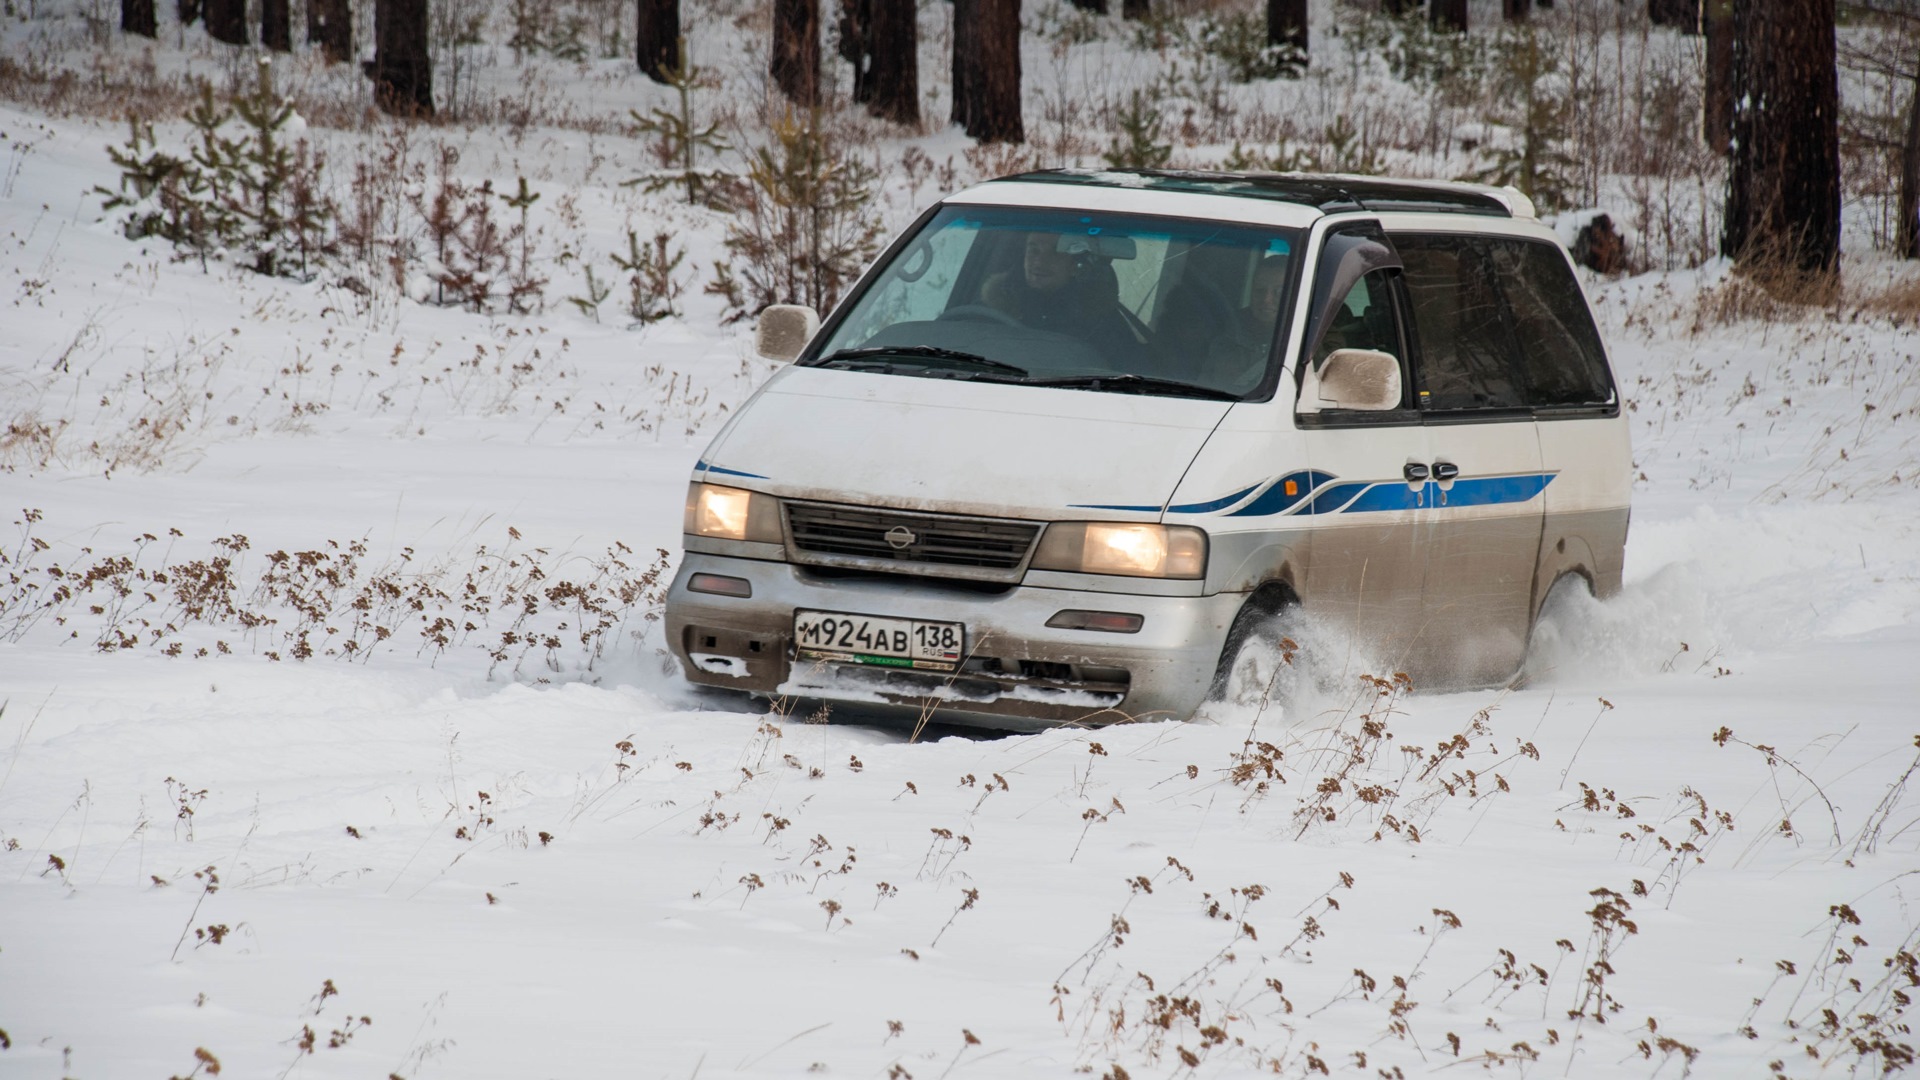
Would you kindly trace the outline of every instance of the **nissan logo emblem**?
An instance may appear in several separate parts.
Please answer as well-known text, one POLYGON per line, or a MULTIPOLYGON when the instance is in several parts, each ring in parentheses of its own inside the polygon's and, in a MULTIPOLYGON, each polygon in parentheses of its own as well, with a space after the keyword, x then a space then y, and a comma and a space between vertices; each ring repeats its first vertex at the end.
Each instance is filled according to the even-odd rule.
POLYGON ((892 549, 899 551, 903 551, 916 542, 918 538, 914 532, 902 525, 896 525, 884 534, 884 538, 892 549))

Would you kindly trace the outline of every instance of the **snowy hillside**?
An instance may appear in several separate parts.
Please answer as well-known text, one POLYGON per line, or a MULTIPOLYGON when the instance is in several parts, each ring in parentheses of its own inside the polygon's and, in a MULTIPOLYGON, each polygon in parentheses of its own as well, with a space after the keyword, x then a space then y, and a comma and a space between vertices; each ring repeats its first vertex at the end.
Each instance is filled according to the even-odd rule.
MULTIPOLYGON (((1638 479, 1623 594, 1556 604, 1521 688, 1438 694, 1402 686, 1356 642, 1316 640, 1310 689, 1296 707, 1223 707, 1195 720, 995 738, 903 730, 695 694, 677 680, 652 617, 678 551, 685 481, 706 440, 771 369, 700 281, 725 254, 722 218, 621 182, 654 167, 640 140, 617 128, 447 125, 469 180, 533 178, 552 284, 535 314, 433 303, 429 284, 270 277, 125 238, 94 188, 115 189, 119 119, 17 100, 0 114, 0 955, 0 1077, 983 1077, 1494 1074, 1611 1077, 1868 1075, 1911 1064, 1920 931, 1920 275, 1877 255, 1852 217, 1846 299, 1826 308, 1774 305, 1718 264, 1589 281, 1630 410, 1638 479), (582 303, 579 265, 623 247, 627 230, 668 233, 689 255, 679 314, 644 323, 582 303)), ((873 217, 891 231, 944 188, 995 168, 938 125, 889 143, 873 217)), ((551 92, 588 113, 668 104, 608 63, 551 92)), ((1116 33, 1056 61, 1036 45, 1036 94, 1064 101, 1104 56, 1146 57, 1116 33)), ((314 126, 337 163, 377 160, 381 131, 314 126)), ((737 86, 755 62, 726 60, 725 38, 704 55, 737 86)), ((161 67, 204 63, 195 48, 162 41, 161 67)))

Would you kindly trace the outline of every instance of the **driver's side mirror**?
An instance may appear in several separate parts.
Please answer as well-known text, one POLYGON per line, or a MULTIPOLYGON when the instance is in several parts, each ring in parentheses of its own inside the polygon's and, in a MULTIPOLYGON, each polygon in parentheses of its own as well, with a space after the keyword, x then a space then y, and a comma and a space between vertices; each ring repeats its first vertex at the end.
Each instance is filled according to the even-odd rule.
POLYGON ((820 316, 809 306, 777 304, 768 307, 759 315, 755 331, 755 349, 759 356, 772 360, 786 362, 792 361, 802 352, 821 324, 820 316))
POLYGON ((1349 349, 1334 350, 1324 361, 1318 373, 1318 396, 1323 407, 1372 411, 1384 411, 1399 408, 1403 396, 1399 361, 1391 354, 1375 350, 1349 349))

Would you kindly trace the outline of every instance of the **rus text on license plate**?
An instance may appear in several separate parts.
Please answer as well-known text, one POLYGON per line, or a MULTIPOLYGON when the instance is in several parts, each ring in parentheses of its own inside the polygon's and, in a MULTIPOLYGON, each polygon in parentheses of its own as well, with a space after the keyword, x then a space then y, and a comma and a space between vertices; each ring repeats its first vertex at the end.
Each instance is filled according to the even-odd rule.
POLYGON ((949 671, 955 669, 964 657, 965 637, 963 623, 882 617, 857 614, 800 610, 794 615, 794 639, 797 657, 927 670, 949 671))

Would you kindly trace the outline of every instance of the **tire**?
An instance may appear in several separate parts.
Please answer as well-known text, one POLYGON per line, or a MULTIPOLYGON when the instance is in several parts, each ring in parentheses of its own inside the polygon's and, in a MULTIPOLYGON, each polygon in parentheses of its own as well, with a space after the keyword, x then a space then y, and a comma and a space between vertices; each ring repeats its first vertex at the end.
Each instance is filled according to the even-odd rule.
POLYGON ((1249 706, 1264 704, 1290 704, 1299 679, 1294 662, 1299 647, 1290 631, 1296 622, 1297 604, 1288 592, 1277 591, 1255 593, 1242 608, 1229 628, 1216 671, 1202 705, 1249 706))

